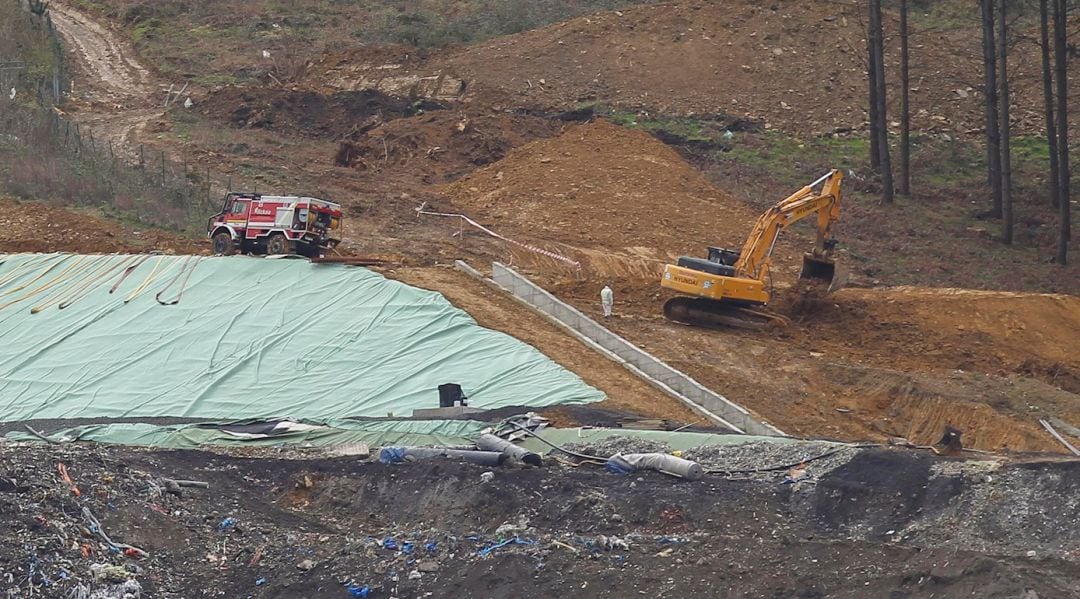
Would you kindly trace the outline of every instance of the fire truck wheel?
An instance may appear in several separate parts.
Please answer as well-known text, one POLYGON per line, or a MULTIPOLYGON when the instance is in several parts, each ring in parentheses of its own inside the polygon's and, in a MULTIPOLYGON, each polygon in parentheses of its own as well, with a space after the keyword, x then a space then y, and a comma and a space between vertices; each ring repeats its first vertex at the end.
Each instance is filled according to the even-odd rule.
POLYGON ((286 237, 280 233, 275 233, 269 237, 266 246, 267 254, 272 255, 287 254, 292 253, 292 245, 286 237))
POLYGON ((224 255, 233 255, 236 251, 235 244, 231 234, 227 231, 220 231, 213 236, 212 240, 213 250, 215 254, 224 255))

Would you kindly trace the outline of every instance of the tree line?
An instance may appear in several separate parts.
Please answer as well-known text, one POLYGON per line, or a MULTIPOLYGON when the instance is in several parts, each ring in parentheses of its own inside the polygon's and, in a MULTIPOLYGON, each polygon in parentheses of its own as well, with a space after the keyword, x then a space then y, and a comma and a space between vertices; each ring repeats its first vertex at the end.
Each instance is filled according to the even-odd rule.
MULTIPOLYGON (((982 44, 987 182, 991 204, 984 216, 1001 221, 1001 241, 1006 244, 1013 244, 1014 225, 1010 119, 1009 60, 1011 26, 1015 24, 1019 3, 1014 0, 978 0, 982 32, 982 44)), ((1069 141, 1067 67, 1069 57, 1076 49, 1068 43, 1067 30, 1068 0, 1037 0, 1039 7, 1039 44, 1041 53, 1046 139, 1049 154, 1048 169, 1049 200, 1057 210, 1058 225, 1055 263, 1066 264, 1071 233, 1069 141)), ((900 98, 899 171, 895 182, 889 144, 884 60, 885 44, 882 19, 882 0, 868 0, 869 13, 867 43, 870 131, 870 164, 880 174, 883 203, 892 203, 895 195, 911 195, 910 153, 909 56, 909 0, 899 0, 899 60, 900 98)))

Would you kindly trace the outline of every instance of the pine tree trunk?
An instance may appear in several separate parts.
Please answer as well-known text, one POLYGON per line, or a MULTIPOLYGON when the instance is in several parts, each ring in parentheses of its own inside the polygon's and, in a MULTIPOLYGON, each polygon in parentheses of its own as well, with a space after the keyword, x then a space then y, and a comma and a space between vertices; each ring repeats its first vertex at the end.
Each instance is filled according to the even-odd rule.
POLYGON ((1055 0, 1054 24, 1055 28, 1055 61, 1058 108, 1057 113, 1057 129, 1059 181, 1059 233, 1057 263, 1064 265, 1067 261, 1068 243, 1071 237, 1070 208, 1070 169, 1069 160, 1067 68, 1066 55, 1066 0, 1055 0))
POLYGON ((1040 34, 1043 82, 1044 106, 1050 169, 1050 187, 1052 206, 1059 208, 1060 188, 1059 184, 1057 137, 1054 121, 1054 104, 1053 81, 1050 58, 1049 19, 1048 0, 1039 0, 1040 18, 1040 34))
POLYGON ((870 139, 870 162, 871 168, 876 170, 880 165, 880 150, 879 145, 880 133, 877 128, 879 123, 876 78, 876 64, 874 50, 874 19, 873 15, 874 1, 868 1, 869 10, 868 27, 867 32, 868 88, 869 113, 870 127, 869 131, 870 139))
POLYGON ((885 77, 884 66, 884 44, 882 28, 881 7, 881 0, 871 0, 872 38, 872 55, 874 62, 877 113, 878 121, 878 144, 882 185, 882 202, 890 204, 893 200, 894 192, 888 138, 885 77))
POLYGON ((898 188, 898 194, 906 196, 910 195, 910 127, 909 84, 908 5, 908 0, 900 0, 900 76, 901 80, 900 117, 901 122, 900 141, 900 178, 898 188))
POLYGON ((986 131, 988 183, 992 191, 992 207, 988 215, 999 219, 1002 215, 1001 201, 1000 158, 1000 136, 998 126, 997 85, 994 34, 994 0, 980 0, 982 17, 983 35, 983 48, 986 110, 986 131))
POLYGON ((1001 122, 1000 128, 1001 174, 1001 187, 1002 193, 1001 204, 1003 223, 1002 239, 1005 244, 1013 244, 1013 209, 1012 204, 1009 105, 1010 98, 1008 80, 1007 58, 1008 54, 1006 0, 998 0, 998 17, 999 33, 997 42, 999 53, 999 110, 1001 122))

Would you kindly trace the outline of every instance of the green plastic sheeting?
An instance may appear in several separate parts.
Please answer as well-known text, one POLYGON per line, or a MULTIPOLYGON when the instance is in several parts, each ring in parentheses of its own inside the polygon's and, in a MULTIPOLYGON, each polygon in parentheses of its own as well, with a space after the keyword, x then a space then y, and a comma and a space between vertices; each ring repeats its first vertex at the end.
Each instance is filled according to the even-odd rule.
MULTIPOLYGON (((48 436, 54 440, 102 442, 175 449, 193 449, 205 446, 275 446, 284 444, 318 448, 347 443, 362 442, 373 448, 388 445, 420 446, 425 445, 469 445, 487 424, 473 421, 418 421, 374 421, 350 423, 335 422, 330 426, 312 430, 285 433, 257 439, 243 439, 215 429, 189 425, 165 426, 142 423, 121 423, 89 425, 54 432, 48 436)), ((4 437, 12 440, 39 441, 38 437, 22 431, 12 431, 4 437)))
POLYGON ((486 409, 518 405, 540 407, 601 401, 604 395, 527 344, 499 332, 485 329, 439 294, 414 288, 362 268, 312 263, 306 260, 243 257, 20 255, 0 256, 0 421, 84 418, 178 417, 222 421, 281 418, 320 422, 348 417, 409 416, 414 408, 438 407, 438 384, 460 383, 472 406, 486 409))
MULTIPOLYGON (((538 433, 539 437, 551 444, 558 445, 594 443, 608 438, 630 438, 647 440, 667 444, 671 450, 685 450, 706 446, 737 445, 758 442, 781 444, 799 443, 804 441, 796 438, 737 434, 724 434, 678 431, 665 431, 601 428, 545 428, 538 433)), ((536 438, 529 436, 521 442, 522 446, 531 451, 545 453, 552 449, 551 446, 536 438)))

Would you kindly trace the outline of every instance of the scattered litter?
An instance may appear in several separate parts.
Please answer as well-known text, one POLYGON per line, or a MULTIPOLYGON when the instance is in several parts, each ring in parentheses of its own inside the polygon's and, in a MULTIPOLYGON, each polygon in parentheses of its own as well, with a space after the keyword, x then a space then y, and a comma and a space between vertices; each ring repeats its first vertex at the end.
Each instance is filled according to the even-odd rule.
POLYGON ((267 578, 265 577, 259 577, 255 582, 256 586, 260 586, 266 584, 267 582, 267 578))
POLYGON ((600 550, 608 552, 615 550, 620 550, 625 551, 629 550, 629 543, 623 539, 616 536, 611 536, 599 535, 591 542, 590 547, 595 550, 600 550))
POLYGON ((479 550, 476 554, 480 557, 485 557, 497 549, 510 545, 533 545, 537 543, 532 540, 524 539, 516 536, 488 546, 479 550))
POLYGON ((66 465, 62 462, 57 462, 57 469, 63 481, 68 487, 73 495, 76 497, 81 497, 81 492, 69 475, 66 465))
POLYGON ((147 557, 148 555, 145 551, 129 545, 113 542, 105 532, 100 523, 89 508, 85 506, 82 509, 82 516, 90 532, 97 535, 113 550, 117 552, 123 551, 125 555, 132 557, 147 557))
POLYGON ((369 597, 371 590, 368 586, 356 586, 350 585, 345 588, 351 597, 362 599, 369 597))
POLYGON ((106 564, 91 564, 90 569, 92 579, 99 582, 118 583, 122 583, 130 578, 130 573, 122 566, 106 564))
POLYGON ((481 474, 481 483, 489 483, 493 481, 495 477, 494 472, 488 471, 481 474))
POLYGON ((227 531, 235 528, 237 524, 237 520, 232 517, 227 517, 221 521, 217 527, 219 531, 227 531))

